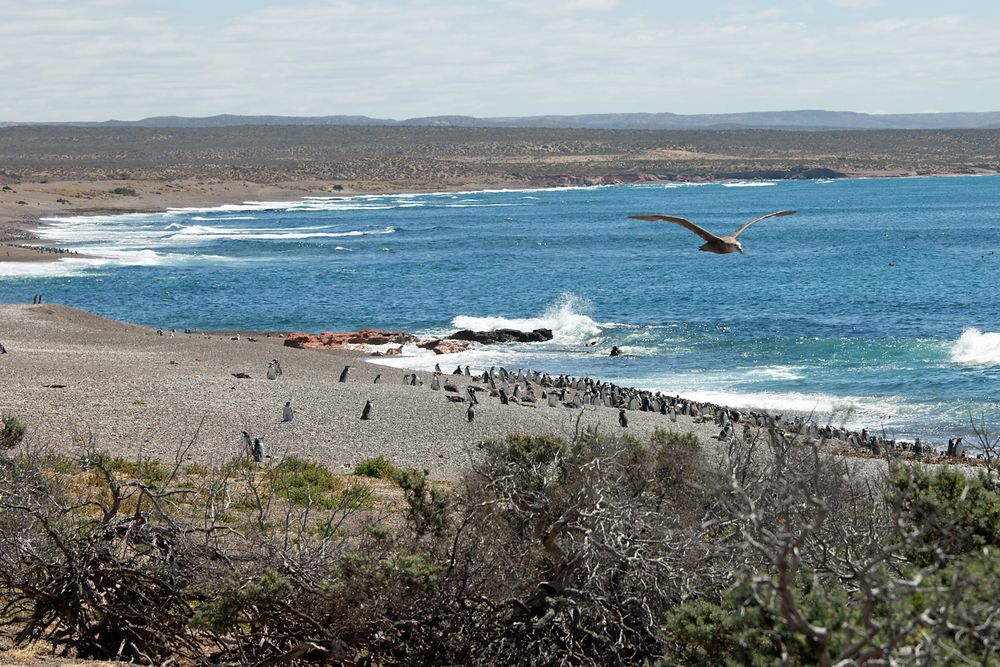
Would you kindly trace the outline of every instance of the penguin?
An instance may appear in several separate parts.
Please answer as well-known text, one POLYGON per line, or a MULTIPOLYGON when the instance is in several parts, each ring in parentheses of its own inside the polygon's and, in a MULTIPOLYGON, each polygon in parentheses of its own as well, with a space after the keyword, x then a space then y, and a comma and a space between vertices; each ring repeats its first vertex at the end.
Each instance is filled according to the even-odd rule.
POLYGON ((373 410, 373 404, 371 400, 367 400, 360 417, 361 420, 370 420, 372 416, 373 410))
POLYGON ((242 437, 244 445, 246 449, 247 453, 253 456, 253 452, 254 444, 252 436, 249 432, 244 430, 242 433, 242 437))
POLYGON ((292 408, 290 400, 288 402, 287 400, 283 409, 282 420, 284 422, 291 422, 294 417, 294 409, 292 408))
POLYGON ((467 410, 467 419, 469 423, 473 422, 475 418, 474 404, 470 403, 467 410))
POLYGON ((499 391, 499 395, 500 401, 502 405, 509 405, 509 398, 505 390, 502 387, 499 391))
POLYGON ((262 462, 265 457, 265 451, 264 444, 261 438, 255 438, 253 443, 252 450, 252 455, 256 463, 262 462))
POLYGON ((435 363, 434 370, 434 372, 440 374, 442 371, 440 366, 439 363, 435 363))
POLYGON ((277 371, 274 366, 273 362, 268 364, 266 374, 267 379, 272 381, 276 380, 278 375, 277 371))
POLYGON ((350 365, 345 366, 339 377, 338 383, 346 383, 349 377, 350 365))
POLYGON ((628 420, 624 409, 620 409, 618 419, 620 425, 624 428, 628 428, 628 420))
POLYGON ((278 376, 282 375, 283 371, 282 367, 277 359, 272 359, 271 363, 273 366, 278 376))
POLYGON ((440 389, 440 377, 438 373, 436 373, 432 375, 431 384, 431 389, 436 391, 440 389))

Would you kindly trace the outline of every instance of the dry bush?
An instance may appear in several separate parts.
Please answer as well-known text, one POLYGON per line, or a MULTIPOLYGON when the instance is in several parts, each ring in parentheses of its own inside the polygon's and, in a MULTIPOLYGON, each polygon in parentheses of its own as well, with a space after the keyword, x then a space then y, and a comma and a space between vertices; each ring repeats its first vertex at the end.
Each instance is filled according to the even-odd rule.
POLYGON ((569 443, 546 436, 518 436, 480 444, 467 477, 457 485, 435 484, 424 471, 394 471, 395 492, 377 491, 388 482, 335 476, 321 466, 293 457, 262 466, 242 458, 215 469, 186 465, 183 446, 172 465, 117 460, 90 448, 78 463, 26 449, 0 469, 0 620, 22 645, 45 639, 58 654, 207 665, 358 664, 779 664, 996 664, 1000 588, 1000 491, 992 469, 974 477, 957 471, 903 467, 857 474, 816 444, 772 436, 732 441, 717 464, 692 436, 659 431, 649 443, 583 433, 569 443))

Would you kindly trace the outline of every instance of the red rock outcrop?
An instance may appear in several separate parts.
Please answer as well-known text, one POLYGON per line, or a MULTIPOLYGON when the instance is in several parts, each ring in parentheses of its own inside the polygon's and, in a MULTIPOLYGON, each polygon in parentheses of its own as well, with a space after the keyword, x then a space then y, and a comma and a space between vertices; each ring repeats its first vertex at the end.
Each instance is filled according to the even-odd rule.
POLYGON ((395 332, 373 329, 366 329, 354 332, 325 332, 318 334, 311 334, 299 332, 289 333, 286 337, 283 345, 303 349, 341 349, 359 345, 377 345, 392 344, 401 345, 416 342, 417 338, 411 334, 404 332, 395 332))

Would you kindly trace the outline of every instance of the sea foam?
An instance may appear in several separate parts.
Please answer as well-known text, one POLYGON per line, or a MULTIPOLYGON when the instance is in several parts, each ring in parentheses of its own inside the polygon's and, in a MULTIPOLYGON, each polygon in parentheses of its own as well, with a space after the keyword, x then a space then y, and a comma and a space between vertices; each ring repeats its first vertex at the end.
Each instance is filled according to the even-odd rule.
POLYGON ((1000 365, 1000 333, 994 332, 982 332, 975 328, 970 328, 965 330, 952 347, 950 357, 952 362, 964 364, 989 365, 1000 365))
POLYGON ((531 331, 542 328, 553 330, 553 340, 558 343, 567 344, 579 343, 600 333, 601 329, 594 320, 580 311, 588 309, 589 303, 573 294, 562 295, 545 310, 540 316, 527 318, 510 318, 499 316, 490 316, 482 317, 462 315, 457 316, 451 321, 454 328, 487 331, 502 329, 514 329, 520 331, 531 331))

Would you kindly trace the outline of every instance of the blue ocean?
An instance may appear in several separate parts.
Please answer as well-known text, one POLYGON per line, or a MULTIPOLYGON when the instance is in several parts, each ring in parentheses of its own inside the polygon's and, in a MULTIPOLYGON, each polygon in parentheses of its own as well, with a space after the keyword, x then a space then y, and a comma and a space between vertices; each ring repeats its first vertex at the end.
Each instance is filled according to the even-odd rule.
POLYGON ((884 430, 888 437, 942 441, 959 434, 974 442, 970 418, 1000 430, 1000 177, 937 177, 933 178, 671 184, 585 188, 309 198, 293 202, 253 202, 210 209, 179 209, 162 213, 55 219, 41 234, 49 241, 96 257, 32 265, 0 264, 0 302, 30 302, 33 294, 113 318, 164 328, 330 331, 375 326, 437 336, 461 328, 552 328, 552 342, 488 347, 443 357, 415 348, 387 363, 416 368, 505 365, 604 378, 618 383, 731 405, 816 415, 819 421, 884 430), (678 225, 630 220, 628 215, 656 213, 684 216, 718 234, 729 233, 756 216, 781 209, 797 209, 796 215, 759 222, 741 236, 746 255, 713 255, 696 250, 703 241, 678 225), (611 359, 610 347, 618 346, 625 355, 611 359))

